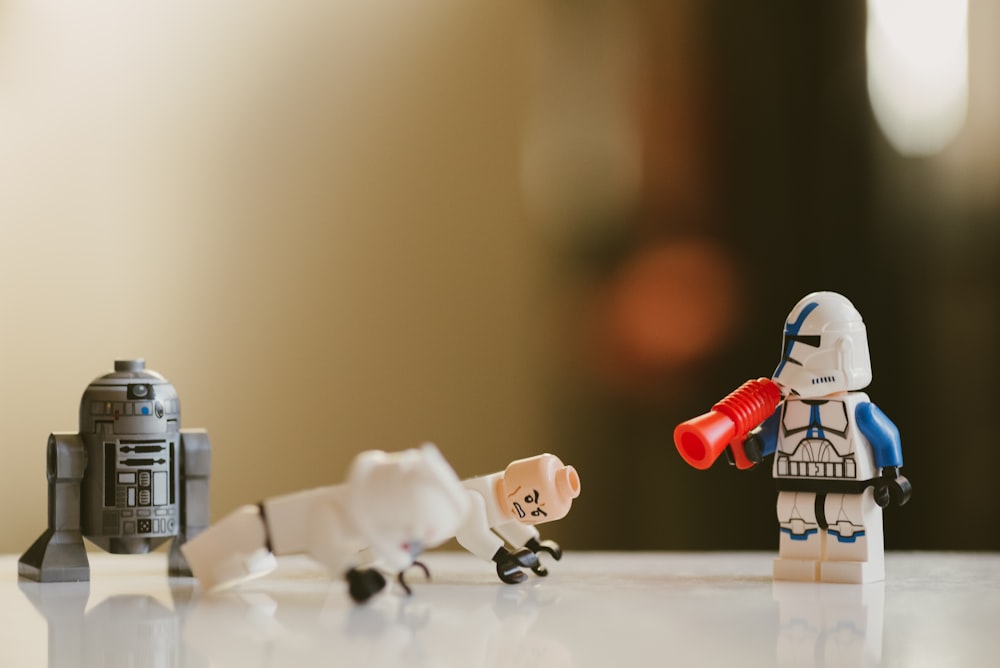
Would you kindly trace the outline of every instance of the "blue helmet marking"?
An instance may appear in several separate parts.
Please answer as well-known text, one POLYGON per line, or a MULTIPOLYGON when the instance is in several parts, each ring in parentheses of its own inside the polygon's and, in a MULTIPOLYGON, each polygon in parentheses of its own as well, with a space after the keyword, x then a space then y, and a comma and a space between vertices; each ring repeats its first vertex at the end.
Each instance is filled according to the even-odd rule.
POLYGON ((784 341, 782 357, 776 370, 772 376, 778 377, 781 373, 787 361, 791 361, 796 364, 800 364, 795 360, 791 356, 792 349, 797 340, 796 338, 808 315, 819 305, 818 302, 809 302, 802 310, 794 322, 786 323, 784 334, 784 341))

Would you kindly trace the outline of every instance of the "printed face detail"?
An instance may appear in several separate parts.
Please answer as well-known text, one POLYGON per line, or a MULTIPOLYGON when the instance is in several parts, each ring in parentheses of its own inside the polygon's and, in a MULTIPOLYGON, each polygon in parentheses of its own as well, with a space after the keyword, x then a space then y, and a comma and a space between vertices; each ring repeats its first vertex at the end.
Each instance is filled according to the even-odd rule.
POLYGON ((508 495, 508 499, 511 500, 513 511, 519 519, 525 519, 529 513, 534 518, 538 518, 543 522, 542 518, 546 518, 548 514, 544 509, 545 503, 541 500, 539 491, 536 489, 531 490, 521 498, 522 490, 520 486, 508 495))
POLYGON ((573 467, 564 465, 558 458, 550 454, 545 454, 512 462, 504 472, 496 491, 496 500, 507 516, 525 524, 538 524, 560 519, 568 513, 573 499, 578 496, 580 489, 579 477, 573 467))

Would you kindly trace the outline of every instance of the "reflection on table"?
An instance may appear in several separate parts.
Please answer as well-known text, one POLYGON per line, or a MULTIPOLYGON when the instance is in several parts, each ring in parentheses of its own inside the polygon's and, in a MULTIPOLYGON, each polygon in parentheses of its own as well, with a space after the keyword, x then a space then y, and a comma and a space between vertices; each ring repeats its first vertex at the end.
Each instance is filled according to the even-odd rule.
POLYGON ((0 557, 0 643, 5 649, 5 665, 198 667, 239 668, 303 667, 332 665, 574 668, 675 665, 806 666, 927 665, 989 666, 995 662, 995 627, 1000 618, 1000 555, 889 554, 887 582, 864 585, 771 582, 769 554, 568 553, 562 561, 551 564, 551 575, 514 586, 499 583, 491 566, 465 553, 439 552, 425 555, 433 580, 412 579, 413 596, 407 598, 397 585, 361 607, 352 603, 342 581, 332 582, 308 560, 284 560, 271 575, 222 592, 206 594, 190 579, 166 579, 163 555, 130 556, 94 555, 91 583, 18 583, 15 556, 0 557))

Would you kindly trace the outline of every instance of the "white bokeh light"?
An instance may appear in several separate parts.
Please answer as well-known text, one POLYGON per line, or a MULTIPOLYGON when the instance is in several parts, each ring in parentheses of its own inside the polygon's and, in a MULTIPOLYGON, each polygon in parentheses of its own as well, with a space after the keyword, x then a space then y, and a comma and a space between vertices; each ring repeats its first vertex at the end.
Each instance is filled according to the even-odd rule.
POLYGON ((868 0, 867 49, 867 71, 869 96, 879 126, 891 144, 904 156, 928 156, 940 152, 955 138, 964 124, 968 102, 968 0, 868 0))

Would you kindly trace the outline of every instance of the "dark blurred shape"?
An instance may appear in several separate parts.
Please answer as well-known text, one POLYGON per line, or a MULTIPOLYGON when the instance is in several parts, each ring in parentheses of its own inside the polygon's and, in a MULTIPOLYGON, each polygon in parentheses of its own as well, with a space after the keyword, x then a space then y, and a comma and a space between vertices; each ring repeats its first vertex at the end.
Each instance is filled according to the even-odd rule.
POLYGON ((609 280, 605 294, 598 297, 594 327, 598 333, 598 363, 603 363, 602 371, 607 382, 621 386, 633 384, 643 387, 643 378, 652 374, 660 377, 674 372, 680 367, 702 362, 719 351, 732 337, 737 308, 735 277, 728 255, 719 245, 698 239, 650 244, 636 250, 609 280))
POLYGON ((1000 462, 989 419, 1000 396, 995 379, 1000 371, 1000 160, 983 158, 1000 154, 1000 58, 994 9, 981 0, 970 0, 968 120, 936 157, 907 158, 890 145, 875 121, 869 96, 865 3, 808 3, 768 0, 746 5, 721 2, 638 3, 631 6, 642 53, 633 93, 643 161, 642 188, 633 207, 619 212, 615 232, 564 255, 570 293, 581 308, 569 311, 567 329, 586 332, 596 344, 564 370, 553 391, 560 452, 570 452, 590 487, 578 513, 561 524, 562 540, 576 548, 709 549, 775 549, 773 482, 765 469, 741 477, 723 463, 703 472, 689 470, 671 445, 672 429, 747 378, 769 375, 778 361, 783 318, 802 294, 817 290, 841 291, 865 314, 875 375, 870 391, 901 428, 905 466, 915 491, 907 513, 885 513, 886 549, 1000 549, 1000 534, 987 530, 1000 512, 1000 488, 993 479, 1000 462))

